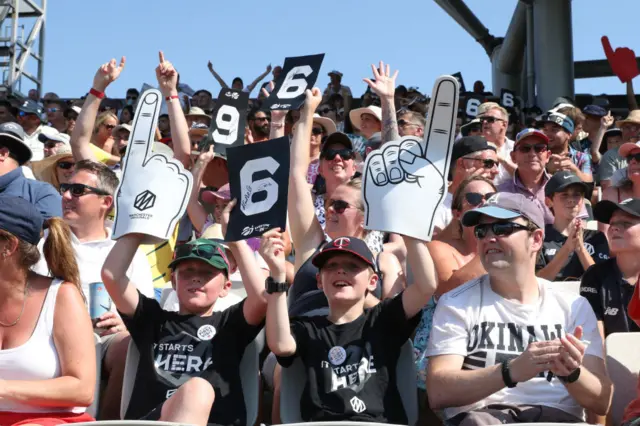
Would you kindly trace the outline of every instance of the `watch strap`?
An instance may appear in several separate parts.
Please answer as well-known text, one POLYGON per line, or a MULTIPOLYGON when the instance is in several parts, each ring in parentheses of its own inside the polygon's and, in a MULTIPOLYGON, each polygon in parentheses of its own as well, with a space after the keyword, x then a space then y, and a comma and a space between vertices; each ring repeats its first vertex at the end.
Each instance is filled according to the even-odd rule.
POLYGON ((265 281, 265 285, 266 291, 268 294, 279 293, 283 293, 287 292, 289 287, 287 283, 285 282, 276 282, 273 278, 269 276, 265 281))
POLYGON ((559 380, 560 380, 565 383, 572 383, 576 382, 579 378, 581 370, 579 366, 578 368, 571 373, 567 376, 557 376, 559 380))
POLYGON ((509 365, 509 361, 506 360, 501 363, 501 369, 503 381, 508 388, 512 388, 516 387, 517 383, 513 381, 510 374, 509 365))

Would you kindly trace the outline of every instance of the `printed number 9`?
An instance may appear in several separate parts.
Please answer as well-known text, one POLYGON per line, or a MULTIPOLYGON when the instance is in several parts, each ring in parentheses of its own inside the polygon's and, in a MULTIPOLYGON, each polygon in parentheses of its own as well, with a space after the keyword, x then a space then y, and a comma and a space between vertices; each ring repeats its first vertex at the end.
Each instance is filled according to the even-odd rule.
POLYGON ((223 105, 219 110, 216 119, 216 130, 212 133, 212 137, 215 143, 226 145, 232 144, 236 141, 238 132, 239 114, 238 110, 234 107, 230 105, 223 105), (225 135, 220 133, 220 129, 229 133, 225 135), (230 120, 224 120, 225 115, 230 116, 230 120))
POLYGON ((258 172, 263 171, 267 171, 273 175, 280 166, 272 157, 264 157, 257 159, 247 161, 240 171, 240 179, 242 199, 240 201, 241 210, 246 216, 250 216, 266 212, 271 209, 277 201, 278 195, 278 184, 270 177, 253 181, 253 175, 258 172), (254 195, 263 191, 266 192, 266 198, 258 202, 253 201, 254 195))
POLYGON ((301 74, 307 77, 314 71, 309 65, 304 65, 293 68, 287 75, 282 85, 277 94, 278 99, 293 99, 303 94, 307 87, 307 81, 303 78, 295 78, 295 76, 301 74))

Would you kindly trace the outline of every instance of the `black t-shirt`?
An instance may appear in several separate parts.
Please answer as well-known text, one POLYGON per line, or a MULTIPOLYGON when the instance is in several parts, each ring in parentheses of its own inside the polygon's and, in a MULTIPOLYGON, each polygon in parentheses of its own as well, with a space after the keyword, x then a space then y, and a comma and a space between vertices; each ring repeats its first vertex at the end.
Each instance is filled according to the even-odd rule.
MULTIPOLYGON (((553 225, 549 224, 545 226, 545 239, 543 243, 543 247, 538 254, 536 265, 536 271, 542 269, 549 264, 566 241, 567 237, 562 234, 553 227, 553 225)), ((583 235, 584 245, 596 264, 601 263, 609 259, 609 248, 607 239, 603 233, 591 230, 584 230, 583 235)), ((579 259, 575 252, 571 252, 566 263, 554 279, 556 281, 579 280, 585 272, 579 259)))
POLYGON ((614 257, 602 263, 591 266, 585 273, 581 281, 580 294, 588 300, 594 311, 597 320, 603 321, 605 336, 617 332, 636 332, 640 329, 627 313, 627 308, 632 298, 634 291, 634 286, 628 283, 623 277, 614 257))
POLYGON ((383 423, 407 424, 407 418, 396 385, 396 366, 401 347, 409 338, 420 320, 420 313, 409 319, 405 316, 401 294, 385 301, 370 309, 353 322, 338 325, 332 323, 325 317, 311 317, 295 318, 291 320, 291 330, 297 346, 296 353, 289 357, 278 357, 278 362, 284 367, 290 366, 296 357, 301 357, 308 379, 301 400, 301 413, 304 421, 371 421, 383 423))
POLYGON ((140 359, 131 399, 125 419, 140 419, 160 405, 191 377, 201 377, 209 381, 214 387, 215 399, 208 422, 223 425, 240 425, 247 421, 239 370, 239 365, 246 347, 260 332, 262 325, 252 326, 246 322, 243 312, 244 300, 220 312, 213 312, 212 316, 181 315, 176 312, 163 311, 158 302, 139 293, 139 302, 133 317, 120 314, 140 353, 140 359))

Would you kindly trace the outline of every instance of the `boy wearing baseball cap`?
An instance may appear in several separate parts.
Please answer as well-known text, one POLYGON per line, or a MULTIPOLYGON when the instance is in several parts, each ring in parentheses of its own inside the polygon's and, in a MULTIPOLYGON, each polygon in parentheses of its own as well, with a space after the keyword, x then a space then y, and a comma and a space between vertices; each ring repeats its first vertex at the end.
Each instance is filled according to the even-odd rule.
POLYGON ((553 281, 579 280, 587 269, 593 264, 603 262, 609 259, 609 246, 605 235, 601 232, 585 229, 585 222, 581 217, 581 213, 584 207, 584 197, 589 188, 574 173, 567 171, 560 171, 551 177, 545 186, 546 205, 550 208, 554 216, 554 224, 547 224, 545 228, 545 237, 542 249, 538 254, 536 265, 536 276, 553 281))
POLYGON ((412 334, 420 318, 419 313, 433 293, 437 284, 432 260, 424 242, 403 236, 408 252, 408 260, 416 281, 396 297, 388 299, 368 310, 364 310, 365 296, 376 288, 378 277, 374 271, 375 259, 364 241, 354 237, 340 237, 328 242, 312 261, 319 270, 317 280, 328 300, 329 312, 327 316, 302 317, 289 320, 286 296, 284 257, 281 240, 264 237, 261 252, 271 271, 266 288, 268 294, 267 331, 267 343, 283 368, 290 366, 296 358, 300 358, 309 380, 300 402, 300 411, 304 421, 373 421, 381 423, 409 424, 395 382, 395 370, 401 348, 412 334))
MULTIPOLYGON (((103 281, 125 324, 140 354, 140 359, 135 382, 125 419, 161 420, 192 424, 242 424, 246 418, 242 387, 240 380, 240 363, 245 349, 261 330, 266 312, 266 301, 264 297, 264 277, 256 264, 254 254, 244 241, 228 244, 239 267, 247 293, 246 299, 220 312, 213 311, 218 298, 226 296, 231 286, 229 279, 230 265, 224 249, 219 243, 206 239, 199 239, 177 247, 174 259, 169 266, 172 270, 172 281, 179 303, 179 312, 164 311, 156 300, 148 298, 138 292, 125 273, 140 242, 139 235, 125 235, 118 240, 106 260, 102 272, 103 281)), ((227 218, 233 202, 225 213, 227 218)))

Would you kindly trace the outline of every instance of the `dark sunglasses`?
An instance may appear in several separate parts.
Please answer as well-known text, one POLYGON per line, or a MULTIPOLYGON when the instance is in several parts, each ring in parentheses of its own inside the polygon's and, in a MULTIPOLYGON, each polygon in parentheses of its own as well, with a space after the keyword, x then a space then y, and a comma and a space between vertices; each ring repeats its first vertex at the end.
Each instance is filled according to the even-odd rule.
POLYGON ((474 233, 477 239, 484 239, 487 235, 490 228, 493 234, 497 237, 509 236, 515 232, 521 230, 527 230, 531 229, 527 226, 512 222, 497 222, 493 223, 480 224, 474 227, 474 233))
POLYGON ((60 111, 60 109, 58 108, 47 108, 46 112, 54 113, 60 111))
POLYGON ((312 129, 312 134, 318 136, 316 135, 320 135, 324 133, 324 131, 322 127, 315 127, 315 125, 312 129))
POLYGON ((497 121, 506 121, 504 120, 499 118, 488 116, 484 117, 479 117, 479 121, 480 119, 481 123, 485 123, 492 124, 497 121))
POLYGON ((468 203, 474 207, 479 205, 488 199, 495 194, 495 192, 491 192, 484 194, 474 192, 470 192, 465 194, 465 198, 468 203))
POLYGON ((345 210, 349 208, 349 207, 356 208, 358 207, 356 207, 343 200, 338 200, 330 199, 327 203, 327 209, 332 207, 337 214, 343 214, 345 210))
POLYGON ((496 161, 491 159, 483 159, 468 157, 463 157, 463 159, 475 161, 479 161, 483 163, 483 168, 490 169, 491 169, 498 166, 500 164, 496 161))
POLYGON ((631 154, 626 157, 627 161, 630 162, 633 160, 634 160, 638 163, 640 163, 640 151, 639 153, 631 154))
POLYGON ((109 124, 103 124, 104 127, 109 130, 113 130, 116 126, 117 125, 109 124))
POLYGON ((222 251, 219 246, 212 244, 202 243, 200 244, 182 244, 175 249, 175 254, 174 259, 184 258, 194 254, 199 257, 206 260, 211 260, 215 256, 221 256, 228 268, 230 268, 228 259, 223 249, 222 251))
POLYGON ((71 195, 75 197, 80 197, 92 193, 99 195, 106 196, 111 194, 98 188, 93 187, 86 185, 78 183, 64 183, 60 185, 60 193, 64 194, 68 191, 70 191, 71 195))
POLYGON ((328 149, 322 154, 322 158, 330 161, 334 159, 338 154, 344 160, 351 160, 355 157, 354 150, 347 148, 340 149, 328 149))
POLYGON ((54 141, 48 141, 44 143, 44 147, 50 149, 55 148, 55 146, 60 142, 54 141))
POLYGON ((270 121, 269 117, 256 117, 255 116, 254 121, 270 121))
POLYGON ((136 96, 127 96, 126 99, 129 100, 136 100, 139 98, 136 96))
POLYGON ((66 161, 61 161, 57 163, 57 167, 61 169, 68 170, 74 167, 75 165, 75 163, 66 161))
POLYGON ((397 121, 397 123, 399 127, 414 126, 418 126, 418 125, 407 121, 403 119, 401 119, 397 121))
POLYGON ((318 110, 318 113, 324 115, 329 113, 335 110, 328 107, 325 108, 321 109, 318 110))
POLYGON ((68 114, 64 117, 68 120, 72 121, 76 121, 78 116, 77 114, 68 114))
POLYGON ((518 145, 516 148, 517 151, 526 154, 530 152, 533 149, 536 154, 547 151, 548 147, 546 144, 536 144, 534 145, 518 145))

